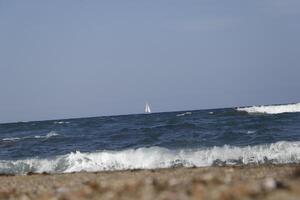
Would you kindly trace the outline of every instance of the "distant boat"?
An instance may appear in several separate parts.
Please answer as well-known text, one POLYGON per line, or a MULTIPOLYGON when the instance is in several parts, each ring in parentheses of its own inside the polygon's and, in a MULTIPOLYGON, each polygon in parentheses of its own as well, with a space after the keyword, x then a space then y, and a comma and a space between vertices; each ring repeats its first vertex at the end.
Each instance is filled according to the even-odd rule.
POLYGON ((145 108, 145 113, 151 113, 151 111, 150 107, 148 103, 146 103, 145 108))

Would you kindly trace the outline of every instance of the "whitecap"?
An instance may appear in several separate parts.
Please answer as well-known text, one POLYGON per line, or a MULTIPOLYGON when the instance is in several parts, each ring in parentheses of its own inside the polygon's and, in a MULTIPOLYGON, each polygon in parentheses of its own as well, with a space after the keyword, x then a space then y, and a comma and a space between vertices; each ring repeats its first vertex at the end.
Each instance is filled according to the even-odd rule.
POLYGON ((9 138, 3 138, 2 141, 13 141, 20 140, 20 138, 18 137, 11 137, 9 138))
POLYGON ((296 103, 296 104, 277 105, 256 106, 248 107, 237 108, 238 111, 244 111, 250 113, 255 113, 272 114, 289 113, 300 112, 300 103, 296 103))
POLYGON ((56 132, 54 131, 52 131, 50 132, 45 135, 37 135, 33 137, 38 139, 41 138, 46 138, 46 139, 60 135, 56 132))
POLYGON ((69 124, 71 122, 65 121, 55 121, 54 124, 69 124))
POLYGON ((252 134, 257 132, 254 130, 249 130, 248 129, 247 134, 252 134))
POLYGON ((282 141, 277 143, 253 146, 238 147, 225 145, 220 147, 189 149, 172 150, 160 147, 141 148, 135 149, 130 149, 119 151, 103 151, 87 153, 83 153, 78 151, 64 155, 46 159, 36 158, 12 161, 6 160, 0 161, 0 173, 4 173, 25 174, 29 172, 42 173, 42 172, 55 173, 66 173, 84 171, 94 172, 97 171, 139 169, 169 168, 174 166, 193 167, 198 167, 211 166, 220 163, 228 165, 239 165, 272 163, 275 164, 300 163, 300 142, 290 142, 282 141))
POLYGON ((191 115, 193 113, 191 112, 186 112, 184 113, 178 114, 175 116, 181 117, 179 116, 191 115))
POLYGON ((15 137, 3 138, 2 141, 17 141, 29 139, 47 139, 53 137, 59 136, 59 134, 58 133, 54 131, 51 131, 45 135, 39 135, 31 136, 19 137, 15 137))

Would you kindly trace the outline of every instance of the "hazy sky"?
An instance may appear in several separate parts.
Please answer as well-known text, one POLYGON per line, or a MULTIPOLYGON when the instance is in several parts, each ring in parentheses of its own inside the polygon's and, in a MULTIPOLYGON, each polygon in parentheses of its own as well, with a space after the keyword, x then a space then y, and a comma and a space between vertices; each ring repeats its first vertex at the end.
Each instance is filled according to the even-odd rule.
POLYGON ((259 104, 300 102, 300 0, 254 0, 250 1, 228 0, 179 1, 175 0, 139 1, 71 0, 31 1, 0 0, 0 122, 36 120, 134 113, 143 112, 145 100, 149 102, 155 112, 165 111, 197 109, 259 104))

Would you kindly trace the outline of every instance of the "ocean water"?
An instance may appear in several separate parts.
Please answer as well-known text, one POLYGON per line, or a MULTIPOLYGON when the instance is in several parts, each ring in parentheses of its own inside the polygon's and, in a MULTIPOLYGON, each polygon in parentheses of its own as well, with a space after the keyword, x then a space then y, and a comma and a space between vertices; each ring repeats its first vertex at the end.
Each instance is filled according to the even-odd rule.
POLYGON ((44 172, 53 173, 62 173, 82 171, 92 171, 165 168, 181 166, 188 167, 195 167, 219 165, 248 165, 296 163, 300 163, 300 104, 291 104, 287 105, 257 106, 242 108, 233 108, 161 113, 101 117, 17 123, 0 124, 0 174, 26 174, 30 172, 40 173, 44 172))

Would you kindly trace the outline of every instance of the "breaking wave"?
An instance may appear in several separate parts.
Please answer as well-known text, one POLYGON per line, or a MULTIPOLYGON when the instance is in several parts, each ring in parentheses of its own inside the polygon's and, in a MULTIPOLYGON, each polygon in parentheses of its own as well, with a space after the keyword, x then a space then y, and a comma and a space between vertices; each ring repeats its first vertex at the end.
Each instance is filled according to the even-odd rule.
POLYGON ((20 138, 18 137, 10 137, 8 138, 3 138, 2 141, 13 141, 20 140, 20 138))
POLYGON ((71 122, 65 121, 55 121, 52 123, 57 124, 69 124, 71 122))
POLYGON ((97 171, 141 169, 169 168, 178 166, 189 167, 200 167, 216 165, 236 165, 259 164, 277 164, 300 163, 300 142, 290 142, 283 141, 266 145, 239 147, 230 146, 226 145, 222 147, 216 147, 205 149, 188 149, 174 150, 158 147, 131 149, 119 151, 105 151, 89 153, 82 153, 78 151, 64 155, 46 159, 34 158, 14 161, 4 160, 0 161, 0 173, 5 174, 26 174, 30 172, 37 173, 47 172, 48 173, 66 173, 84 171, 94 172, 97 171))
POLYGON ((15 141, 27 139, 31 139, 35 138, 36 139, 47 139, 53 137, 60 135, 59 134, 53 131, 50 132, 45 135, 28 136, 22 137, 15 137, 3 138, 2 141, 15 141))
POLYGON ((255 113, 272 114, 289 113, 300 112, 300 103, 295 103, 297 104, 278 105, 257 106, 256 106, 240 108, 237 108, 238 111, 244 111, 250 113, 255 113))
POLYGON ((187 115, 191 115, 193 113, 191 112, 184 112, 186 113, 182 113, 175 115, 178 117, 187 115))

